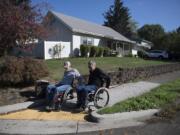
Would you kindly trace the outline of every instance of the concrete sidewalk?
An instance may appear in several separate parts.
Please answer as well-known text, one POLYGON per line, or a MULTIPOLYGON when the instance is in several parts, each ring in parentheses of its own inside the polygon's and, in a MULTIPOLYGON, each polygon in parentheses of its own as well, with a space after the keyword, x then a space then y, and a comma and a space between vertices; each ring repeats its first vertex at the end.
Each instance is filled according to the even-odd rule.
POLYGON ((39 106, 44 104, 45 101, 41 99, 42 100, 30 101, 25 102, 21 103, 18 103, 10 105, 1 106, 0 109, 0 114, 7 114, 13 112, 19 111, 20 110, 24 110, 28 108, 31 108, 39 106))
POLYGON ((129 98, 138 96, 151 90, 154 88, 155 88, 164 83, 174 80, 178 78, 180 78, 180 71, 175 71, 177 72, 173 72, 164 74, 158 76, 152 77, 146 80, 132 83, 129 83, 123 84, 119 86, 113 88, 109 90, 110 98, 109 106, 110 106, 118 102, 125 100, 129 98))
MULTIPOLYGON (((15 134, 57 134, 72 133, 76 134, 80 132, 93 131, 111 128, 115 128, 131 126, 135 126, 139 125, 144 124, 143 122, 135 120, 129 120, 127 119, 125 120, 113 118, 114 119, 109 119, 108 122, 92 123, 88 122, 70 121, 47 121, 27 120, 0 120, 0 133, 15 134)), ((113 88, 109 90, 110 97, 110 101, 109 105, 112 105, 120 101, 124 100, 128 98, 137 96, 149 91, 154 88, 160 85, 161 84, 180 78, 180 70, 175 72, 165 74, 155 77, 153 77, 145 81, 141 81, 133 83, 127 83, 113 88)), ((1 107, 0 110, 1 112, 1 107)))
POLYGON ((118 102, 125 100, 129 98, 138 96, 149 91, 154 88, 160 85, 159 83, 154 83, 143 81, 138 81, 140 82, 132 83, 123 84, 121 85, 116 87, 109 90, 110 99, 109 106, 110 106, 118 102))

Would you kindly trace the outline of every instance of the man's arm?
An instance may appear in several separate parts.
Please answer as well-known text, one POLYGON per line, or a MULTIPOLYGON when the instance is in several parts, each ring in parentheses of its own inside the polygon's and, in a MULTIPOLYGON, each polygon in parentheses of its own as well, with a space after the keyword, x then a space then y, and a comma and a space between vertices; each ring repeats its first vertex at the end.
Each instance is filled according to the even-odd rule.
POLYGON ((75 79, 77 79, 79 84, 83 83, 83 78, 77 69, 73 69, 75 73, 75 79))
POLYGON ((99 72, 100 78, 106 81, 106 88, 109 88, 110 84, 111 81, 109 76, 100 69, 99 68, 99 72))

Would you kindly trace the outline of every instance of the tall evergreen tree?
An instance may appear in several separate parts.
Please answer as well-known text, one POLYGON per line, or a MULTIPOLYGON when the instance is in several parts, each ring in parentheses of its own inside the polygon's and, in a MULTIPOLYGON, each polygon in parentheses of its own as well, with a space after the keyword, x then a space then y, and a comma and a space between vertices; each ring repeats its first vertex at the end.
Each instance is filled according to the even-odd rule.
POLYGON ((127 37, 131 37, 133 34, 133 30, 131 28, 131 19, 130 21, 131 17, 129 11, 129 9, 123 5, 123 1, 121 0, 115 0, 114 3, 114 5, 110 6, 109 10, 103 14, 105 19, 104 24, 104 25, 112 28, 123 35, 127 37))

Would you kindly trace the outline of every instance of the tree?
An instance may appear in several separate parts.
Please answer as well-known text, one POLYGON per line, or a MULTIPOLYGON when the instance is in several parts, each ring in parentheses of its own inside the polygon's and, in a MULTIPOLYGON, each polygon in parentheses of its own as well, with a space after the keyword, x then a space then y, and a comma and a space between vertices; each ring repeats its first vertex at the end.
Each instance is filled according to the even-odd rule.
POLYGON ((114 5, 110 6, 109 10, 103 14, 105 19, 104 24, 106 26, 110 27, 123 35, 127 37, 131 37, 133 33, 131 26, 133 25, 129 23, 133 22, 132 23, 134 22, 130 21, 131 17, 129 11, 129 9, 123 5, 123 4, 122 0, 115 0, 114 3, 114 5))
POLYGON ((180 34, 180 25, 176 30, 176 32, 180 34))
POLYGON ((167 33, 166 36, 167 34, 166 38, 167 40, 166 39, 166 43, 168 46, 168 50, 172 52, 179 53, 180 53, 180 34, 179 29, 180 27, 175 30, 167 33))
POLYGON ((18 46, 21 47, 25 47, 29 41, 33 41, 34 39, 41 38, 46 35, 45 34, 45 30, 41 24, 43 17, 41 13, 41 6, 37 5, 32 6, 30 0, 1 0, 0 3, 0 31, 0 53, 4 54, 9 51, 12 47, 18 46))
POLYGON ((157 24, 153 24, 151 25, 147 24, 143 26, 139 29, 138 28, 138 33, 139 37, 149 41, 153 42, 154 46, 154 48, 160 48, 164 46, 162 46, 162 42, 163 42, 165 37, 165 33, 164 29, 161 25, 157 24))
POLYGON ((151 24, 153 25, 146 24, 139 29, 138 30, 138 35, 142 38, 146 40, 152 41, 157 37, 159 37, 165 34, 164 29, 161 25, 157 24, 151 24))

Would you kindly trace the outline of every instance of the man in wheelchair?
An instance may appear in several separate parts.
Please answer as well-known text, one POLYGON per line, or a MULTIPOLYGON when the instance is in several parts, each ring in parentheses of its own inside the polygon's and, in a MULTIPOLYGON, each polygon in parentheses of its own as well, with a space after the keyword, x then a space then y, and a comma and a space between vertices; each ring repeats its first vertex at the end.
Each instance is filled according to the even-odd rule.
POLYGON ((54 100, 57 94, 62 93, 66 91, 71 89, 72 87, 71 88, 74 79, 79 78, 80 78, 81 75, 80 74, 78 71, 78 70, 71 68, 71 63, 69 61, 65 61, 67 62, 64 62, 64 68, 65 70, 63 78, 59 83, 55 84, 56 85, 51 84, 47 86, 46 98, 47 102, 46 110, 50 111, 51 110, 56 109, 54 105, 54 100))
POLYGON ((79 85, 77 88, 77 97, 78 99, 77 104, 77 108, 79 108, 85 110, 85 109, 87 106, 88 102, 87 97, 88 99, 88 93, 91 92, 95 91, 103 85, 104 81, 106 81, 106 88, 109 88, 110 84, 110 77, 103 72, 100 68, 96 67, 96 62, 91 60, 91 61, 88 62, 89 74, 90 72, 89 77, 88 83, 87 85, 83 84, 84 85, 79 85))

